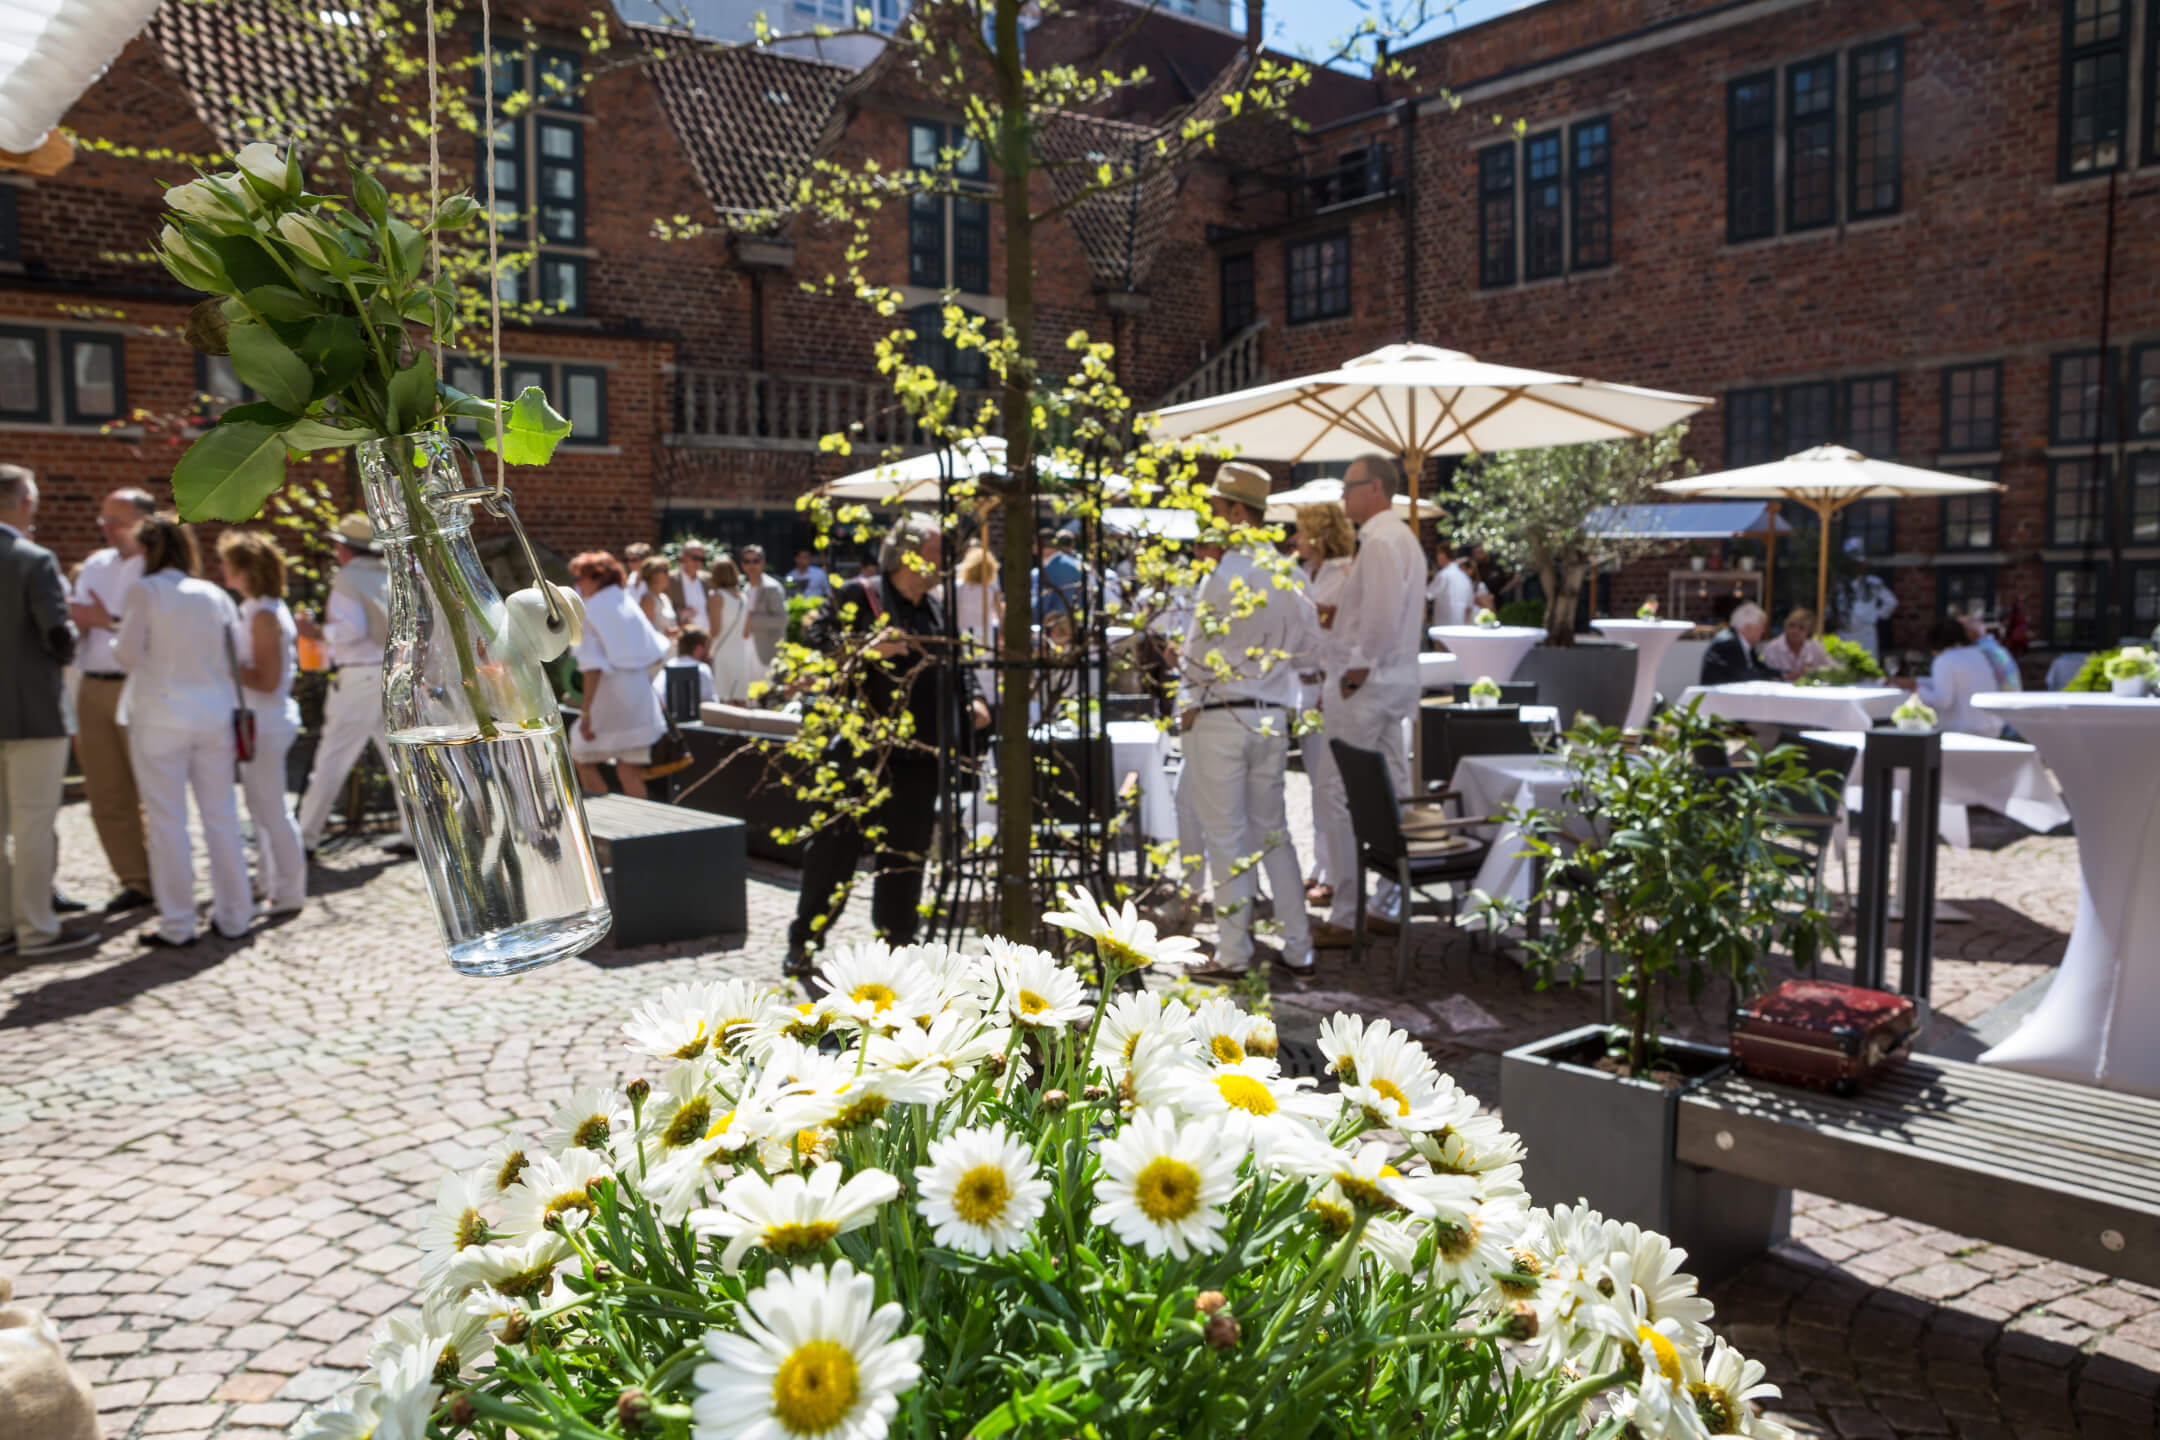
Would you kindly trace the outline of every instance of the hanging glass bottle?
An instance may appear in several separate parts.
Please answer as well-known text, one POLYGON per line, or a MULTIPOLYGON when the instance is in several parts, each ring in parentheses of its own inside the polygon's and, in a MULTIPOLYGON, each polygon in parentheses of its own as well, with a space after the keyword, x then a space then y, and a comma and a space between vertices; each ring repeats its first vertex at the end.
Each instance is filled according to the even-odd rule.
POLYGON ((540 663, 562 647, 540 654, 481 566, 471 535, 471 504, 486 491, 468 488, 458 466, 458 443, 443 434, 423 434, 363 443, 358 456, 366 506, 390 573, 389 637, 382 680, 394 783, 454 968, 473 975, 504 975, 530 969, 583 951, 605 935, 612 919, 587 830, 559 710, 540 663))

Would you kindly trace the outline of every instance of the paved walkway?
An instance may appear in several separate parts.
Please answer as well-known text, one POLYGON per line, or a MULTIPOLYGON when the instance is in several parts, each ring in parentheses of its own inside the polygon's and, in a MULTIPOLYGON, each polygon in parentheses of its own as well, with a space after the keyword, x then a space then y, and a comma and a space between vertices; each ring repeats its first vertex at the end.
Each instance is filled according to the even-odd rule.
MULTIPOLYGON (((57 963, 0 962, 0 1269, 57 1321, 75 1361, 96 1384, 110 1440, 152 1436, 268 1440, 356 1377, 372 1329, 411 1294, 418 1265, 412 1244, 442 1168, 470 1163, 511 1120, 537 1120, 575 1084, 630 1077, 616 1028, 633 1001, 665 980, 777 972, 779 928, 793 908, 792 872, 764 868, 751 878, 751 934, 702 953, 606 952, 515 980, 465 981, 443 964, 416 872, 363 846, 333 857, 320 898, 301 916, 234 945, 212 940, 181 954, 138 950, 125 929, 96 951, 57 963)), ((1789 1388, 1785 1419, 1805 1435, 2140 1436, 2153 1432, 2160 1379, 2160 1293, 1804 1196, 1793 1244, 1717 1294, 1726 1330, 1789 1388)), ((1408 997, 1393 996, 1389 964, 1356 975, 1339 955, 1302 994, 1278 994, 1280 1020, 1292 1032, 1339 1005, 1403 1018, 1470 1087, 1496 1100, 1497 1054, 1510 1044, 1594 1017, 1594 998, 1525 988, 1517 973, 1433 926, 1418 928, 1408 997)), ((1941 891, 1975 911, 1975 922, 1943 931, 1936 997, 1951 1020, 1972 1019, 2037 976, 2058 956, 2076 903, 2074 853, 2068 840, 2029 840, 1997 853, 1946 854, 1941 891)), ((108 884, 81 806, 63 815, 63 888, 90 897, 108 884)), ((1710 1032, 1712 1015, 1681 1014, 1683 1027, 1710 1032)))

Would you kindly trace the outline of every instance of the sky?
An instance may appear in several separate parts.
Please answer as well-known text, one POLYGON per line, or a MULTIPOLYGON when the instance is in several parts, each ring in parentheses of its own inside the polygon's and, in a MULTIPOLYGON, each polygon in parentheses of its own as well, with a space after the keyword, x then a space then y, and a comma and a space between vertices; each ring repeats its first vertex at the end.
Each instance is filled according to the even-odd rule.
MULTIPOLYGON (((1284 50, 1324 57, 1367 17, 1380 18, 1375 6, 1389 0, 1371 0, 1363 5, 1357 0, 1269 0, 1265 10, 1269 45, 1284 50)), ((1435 15, 1414 37, 1425 40, 1523 7, 1536 0, 1460 0, 1450 8, 1450 0, 1428 0, 1435 15)), ((1392 0, 1397 14, 1405 0, 1392 0)))

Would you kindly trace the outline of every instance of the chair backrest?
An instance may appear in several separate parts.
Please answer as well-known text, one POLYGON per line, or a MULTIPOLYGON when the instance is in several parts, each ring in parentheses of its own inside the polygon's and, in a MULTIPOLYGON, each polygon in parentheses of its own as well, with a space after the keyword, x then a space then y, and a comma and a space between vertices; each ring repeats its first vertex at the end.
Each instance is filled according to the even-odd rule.
POLYGON ((1382 754, 1335 739, 1329 742, 1341 780, 1362 865, 1391 871, 1407 851, 1400 827, 1400 804, 1382 754))
POLYGON ((702 691, 700 667, 691 666, 667 666, 662 669, 665 680, 665 711, 668 719, 677 724, 695 723, 700 719, 702 691))
POLYGON ((1088 738, 1056 738, 1033 746, 1037 813, 1044 822, 1056 825, 1106 823, 1116 814, 1118 777, 1113 774, 1113 750, 1107 736, 1088 738))
POLYGON ((1460 707, 1436 707, 1432 712, 1439 721, 1438 767, 1433 773, 1451 782, 1457 765, 1469 755, 1535 754, 1538 749, 1532 728, 1520 718, 1519 710, 1501 707, 1489 710, 1476 710, 1460 707))
MULTIPOLYGON (((1534 682, 1509 681, 1497 683, 1500 693, 1500 704, 1510 706, 1535 705, 1538 701, 1538 685, 1534 682)), ((1468 704, 1473 682, 1455 682, 1452 687, 1453 700, 1457 704, 1468 704)))
POLYGON ((1777 744, 1791 746, 1800 750, 1807 773, 1823 782, 1825 794, 1796 793, 1788 797, 1789 809, 1800 814, 1817 814, 1833 818, 1844 812, 1846 786, 1858 754, 1851 748, 1810 738, 1802 732, 1787 730, 1780 733, 1777 744))

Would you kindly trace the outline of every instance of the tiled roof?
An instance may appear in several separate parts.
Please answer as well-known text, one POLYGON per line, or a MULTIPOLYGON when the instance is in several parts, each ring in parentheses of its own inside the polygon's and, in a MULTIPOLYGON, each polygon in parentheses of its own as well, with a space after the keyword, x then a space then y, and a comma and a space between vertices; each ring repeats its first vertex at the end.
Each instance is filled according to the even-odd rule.
POLYGON ((855 73, 851 68, 747 46, 720 45, 656 27, 631 27, 639 45, 656 58, 645 66, 665 113, 711 202, 725 216, 785 209, 792 197, 795 184, 815 155, 844 88, 855 73))
POLYGON ((323 127, 346 104, 355 88, 364 82, 371 44, 364 26, 341 27, 308 22, 289 7, 268 0, 165 0, 148 27, 166 67, 182 81, 200 118, 227 146, 236 147, 254 138, 282 140, 323 127))

